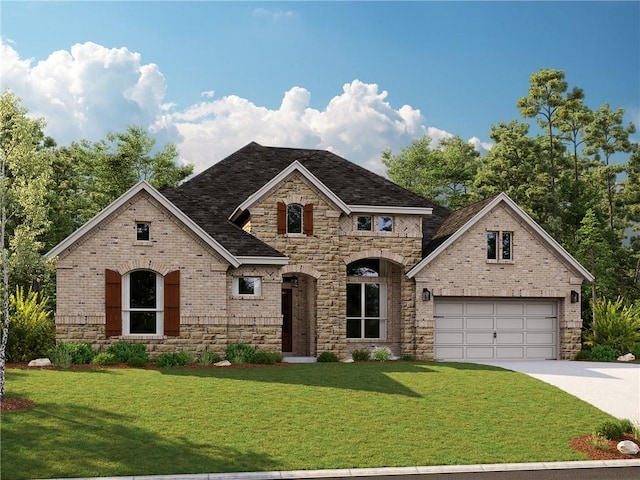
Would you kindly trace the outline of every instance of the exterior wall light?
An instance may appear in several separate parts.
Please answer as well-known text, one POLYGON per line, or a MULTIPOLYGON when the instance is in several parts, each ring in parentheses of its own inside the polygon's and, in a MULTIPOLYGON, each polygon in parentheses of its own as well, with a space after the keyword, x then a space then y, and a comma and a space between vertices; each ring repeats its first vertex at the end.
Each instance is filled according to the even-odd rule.
POLYGON ((570 295, 570 299, 571 303, 578 303, 580 300, 580 296, 578 291, 572 290, 570 295))
POLYGON ((430 301, 431 299, 431 293, 429 289, 425 288, 424 288, 422 292, 422 300, 425 301, 430 301))

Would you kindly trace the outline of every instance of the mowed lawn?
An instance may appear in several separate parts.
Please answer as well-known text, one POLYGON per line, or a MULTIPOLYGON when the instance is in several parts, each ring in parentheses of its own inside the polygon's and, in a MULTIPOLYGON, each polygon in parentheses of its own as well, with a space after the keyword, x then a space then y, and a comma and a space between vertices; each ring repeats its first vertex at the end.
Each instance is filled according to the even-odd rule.
POLYGON ((52 370, 7 370, 7 395, 33 399, 36 407, 26 412, 1 414, 1 478, 9 479, 225 472, 573 460, 586 459, 567 445, 571 438, 589 433, 608 415, 564 392, 525 375, 487 366, 464 364, 396 362, 346 364, 310 364, 260 368, 52 370))

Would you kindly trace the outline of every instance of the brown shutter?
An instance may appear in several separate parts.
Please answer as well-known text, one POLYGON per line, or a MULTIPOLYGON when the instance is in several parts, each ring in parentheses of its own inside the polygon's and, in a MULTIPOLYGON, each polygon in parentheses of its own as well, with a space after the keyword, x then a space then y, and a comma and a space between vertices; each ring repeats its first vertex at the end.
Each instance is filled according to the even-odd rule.
POLYGON ((282 235, 286 234, 286 205, 282 202, 277 202, 277 233, 282 235))
POLYGON ((106 337, 113 336, 120 336, 122 333, 122 287, 121 276, 119 272, 107 269, 105 269, 105 333, 106 337))
POLYGON ((303 211, 303 233, 308 236, 313 236, 313 204, 305 204, 303 211))
POLYGON ((180 271, 176 270, 168 273, 164 278, 164 334, 167 336, 178 336, 180 333, 180 271))

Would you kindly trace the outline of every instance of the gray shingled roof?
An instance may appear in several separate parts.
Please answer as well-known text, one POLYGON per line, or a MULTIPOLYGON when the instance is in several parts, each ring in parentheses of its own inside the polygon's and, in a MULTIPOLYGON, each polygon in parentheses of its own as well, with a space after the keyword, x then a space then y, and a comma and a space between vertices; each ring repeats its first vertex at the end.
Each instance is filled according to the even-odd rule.
POLYGON ((424 217, 424 231, 427 239, 433 235, 448 215, 449 211, 418 195, 405 189, 378 175, 328 151, 292 148, 266 147, 252 142, 181 185, 176 189, 164 188, 159 191, 234 255, 245 256, 283 256, 279 252, 247 233, 228 220, 238 206, 292 163, 297 160, 347 205, 357 205, 434 208, 434 215, 424 217))

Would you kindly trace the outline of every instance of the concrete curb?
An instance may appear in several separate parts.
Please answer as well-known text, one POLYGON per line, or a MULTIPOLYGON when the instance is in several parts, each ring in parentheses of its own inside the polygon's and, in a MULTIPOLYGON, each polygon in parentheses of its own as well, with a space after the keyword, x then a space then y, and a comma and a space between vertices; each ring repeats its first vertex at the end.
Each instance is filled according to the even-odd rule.
POLYGON ((306 470, 290 471, 214 473, 208 474, 148 475, 125 476, 119 477, 67 478, 58 480, 277 480, 311 478, 325 478, 329 477, 354 478, 366 476, 421 475, 452 473, 494 472, 513 471, 525 471, 608 468, 619 467, 640 467, 640 459, 623 460, 581 461, 497 464, 455 465, 414 467, 361 468, 357 469, 306 470))

